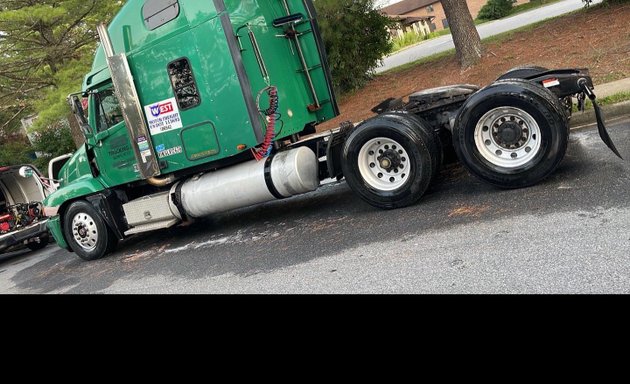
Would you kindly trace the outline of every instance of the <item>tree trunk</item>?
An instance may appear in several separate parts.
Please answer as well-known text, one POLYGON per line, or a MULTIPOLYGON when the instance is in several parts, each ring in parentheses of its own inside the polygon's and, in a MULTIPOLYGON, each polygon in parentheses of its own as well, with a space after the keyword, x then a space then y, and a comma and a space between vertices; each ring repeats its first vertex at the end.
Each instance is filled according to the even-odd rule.
POLYGON ((458 59, 462 69, 466 69, 478 62, 481 57, 482 51, 482 47, 480 38, 465 0, 441 0, 450 28, 458 59))

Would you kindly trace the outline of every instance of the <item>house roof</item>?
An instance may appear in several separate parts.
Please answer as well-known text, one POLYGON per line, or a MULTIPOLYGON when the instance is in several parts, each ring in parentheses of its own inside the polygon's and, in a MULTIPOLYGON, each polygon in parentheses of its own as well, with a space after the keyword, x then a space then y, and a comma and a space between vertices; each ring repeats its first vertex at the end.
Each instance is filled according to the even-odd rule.
POLYGON ((381 11, 387 15, 402 15, 410 12, 417 9, 439 2, 439 0, 404 0, 397 3, 388 6, 381 9, 381 11))

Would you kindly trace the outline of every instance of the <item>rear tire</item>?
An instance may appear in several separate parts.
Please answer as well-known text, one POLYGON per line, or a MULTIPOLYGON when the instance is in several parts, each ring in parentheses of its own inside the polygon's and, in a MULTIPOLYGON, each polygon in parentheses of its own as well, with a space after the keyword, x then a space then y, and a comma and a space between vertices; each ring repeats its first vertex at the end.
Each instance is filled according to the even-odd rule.
POLYGON ((65 237, 69 245, 78 256, 87 261, 97 260, 114 250, 118 240, 101 216, 92 205, 85 201, 77 201, 72 203, 65 213, 63 227, 65 237))
POLYGON ((431 128, 430 124, 420 117, 414 114, 409 113, 405 111, 391 111, 380 116, 385 119, 400 122, 417 131, 421 135, 423 136, 432 159, 432 181, 437 177, 444 159, 444 155, 442 141, 438 133, 431 128))
POLYGON ((525 80, 517 79, 509 79, 496 82, 481 90, 467 100, 456 118, 453 135, 454 147, 459 159, 470 172, 485 182, 501 188, 519 188, 534 185, 552 173, 564 157, 568 142, 567 120, 562 111, 562 106, 557 97, 543 87, 525 80))
POLYGON ((351 189, 372 206, 383 209, 394 209, 408 206, 419 200, 428 188, 438 166, 438 155, 437 144, 432 134, 420 120, 415 120, 402 112, 383 114, 366 121, 355 128, 345 141, 342 154, 342 171, 351 189))

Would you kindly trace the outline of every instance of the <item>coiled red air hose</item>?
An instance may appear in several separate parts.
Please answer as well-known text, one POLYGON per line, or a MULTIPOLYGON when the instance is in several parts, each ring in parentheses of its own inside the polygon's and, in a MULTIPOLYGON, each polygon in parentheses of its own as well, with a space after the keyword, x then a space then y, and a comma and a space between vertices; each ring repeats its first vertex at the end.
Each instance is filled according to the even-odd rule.
POLYGON ((276 116, 279 105, 279 101, 277 89, 275 86, 271 86, 266 89, 269 96, 270 104, 269 108, 264 111, 267 123, 266 126, 266 132, 264 140, 260 148, 252 150, 254 157, 259 161, 271 154, 272 146, 275 135, 276 116))

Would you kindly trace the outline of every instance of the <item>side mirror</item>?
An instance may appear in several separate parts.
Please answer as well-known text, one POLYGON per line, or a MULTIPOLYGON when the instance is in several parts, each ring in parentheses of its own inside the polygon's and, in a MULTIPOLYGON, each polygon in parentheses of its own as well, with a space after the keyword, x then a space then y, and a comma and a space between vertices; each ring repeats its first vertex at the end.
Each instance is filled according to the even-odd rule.
POLYGON ((25 178, 29 178, 33 177, 33 174, 34 172, 32 168, 27 166, 22 166, 19 170, 18 172, 21 177, 25 178))
POLYGON ((81 129, 86 137, 93 135, 92 127, 91 129, 86 118, 84 109, 82 103, 77 94, 73 94, 68 97, 68 100, 72 111, 81 129))

